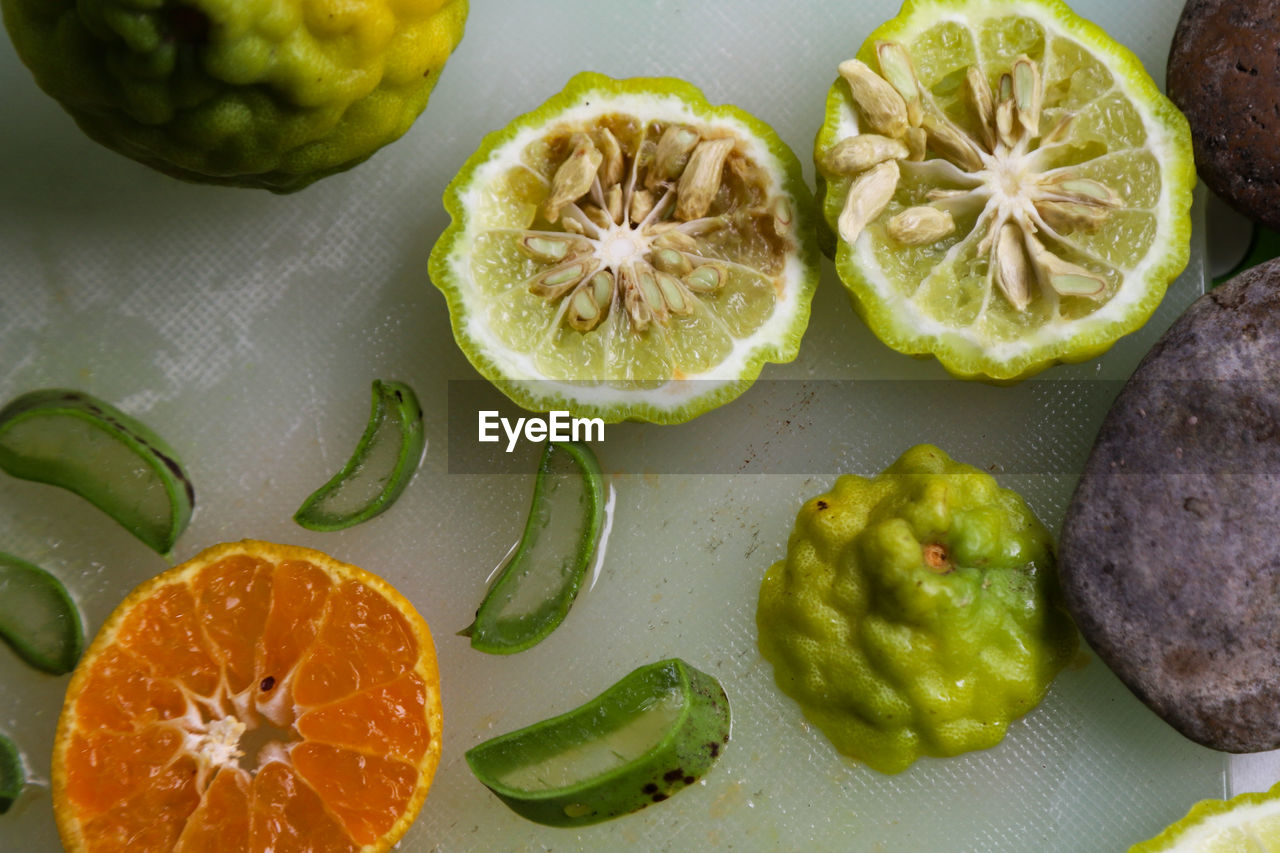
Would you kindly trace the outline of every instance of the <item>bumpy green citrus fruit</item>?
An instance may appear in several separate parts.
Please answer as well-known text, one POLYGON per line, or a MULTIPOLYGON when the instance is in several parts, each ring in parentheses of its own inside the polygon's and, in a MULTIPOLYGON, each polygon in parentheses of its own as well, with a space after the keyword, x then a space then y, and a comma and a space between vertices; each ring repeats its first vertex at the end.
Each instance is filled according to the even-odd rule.
POLYGON ((444 199, 453 221, 432 250, 429 274, 447 298, 455 337, 477 370, 522 406, 535 410, 562 409, 607 420, 685 421, 742 393, 758 376, 765 362, 794 359, 807 323, 818 263, 810 195, 795 155, 767 125, 735 106, 710 104, 696 87, 674 78, 613 79, 584 71, 545 104, 488 136, 449 186, 444 199))
POLYGON ((262 187, 281 193, 297 190, 319 178, 349 168, 403 134, 423 110, 445 61, 462 36, 468 0, 105 0, 0 0, 6 25, 18 53, 45 92, 56 98, 88 135, 104 145, 170 175, 190 181, 262 187))
POLYGON ((799 702, 806 716, 828 736, 838 750, 884 773, 899 773, 922 755, 943 757, 993 746, 1003 738, 1010 721, 1032 710, 1076 649, 1078 635, 1061 601, 1049 533, 1018 494, 999 486, 989 474, 951 459, 936 447, 920 444, 874 478, 841 475, 832 490, 807 502, 800 510, 785 558, 768 571, 760 589, 757 617, 761 652, 772 663, 779 688, 799 702))
POLYGON ((899 15, 871 33, 857 55, 839 65, 815 148, 826 220, 835 234, 835 266, 866 323, 885 344, 904 353, 935 356, 953 375, 1003 382, 1024 378, 1058 362, 1091 359, 1145 323, 1188 258, 1194 169, 1187 120, 1160 92, 1134 55, 1057 0, 907 0, 899 15))

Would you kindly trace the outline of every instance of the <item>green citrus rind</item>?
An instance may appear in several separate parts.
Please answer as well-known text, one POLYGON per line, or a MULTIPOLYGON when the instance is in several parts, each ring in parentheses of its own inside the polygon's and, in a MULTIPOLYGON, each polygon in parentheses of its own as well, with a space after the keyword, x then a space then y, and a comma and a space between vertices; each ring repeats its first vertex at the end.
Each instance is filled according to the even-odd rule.
POLYGON ((1086 320, 1077 320, 1067 335, 1034 343, 1015 341, 988 346, 939 323, 924 329, 925 319, 904 308, 902 299, 888 299, 878 279, 880 267, 871 260, 871 241, 865 231, 853 246, 833 235, 852 178, 826 172, 820 155, 838 141, 855 110, 848 86, 838 78, 827 93, 824 122, 815 139, 815 160, 818 164, 818 199, 827 228, 823 251, 833 255, 837 272, 850 294, 854 309, 881 341, 898 352, 920 357, 933 356, 954 376, 1000 383, 1019 381, 1054 364, 1092 360, 1107 351, 1118 339, 1143 327, 1163 298, 1170 282, 1184 269, 1189 259, 1191 226, 1190 209, 1196 179, 1186 118, 1157 88, 1135 55, 1096 25, 1078 16, 1061 0, 906 0, 899 15, 870 33, 856 57, 876 68, 875 46, 880 40, 907 43, 941 18, 960 19, 1016 13, 1031 16, 1058 35, 1074 39, 1103 60, 1148 128, 1162 134, 1153 144, 1161 169, 1158 231, 1160 235, 1121 292, 1086 320))
POLYGON ((458 634, 469 637, 473 649, 492 654, 511 654, 529 649, 549 636, 566 618, 595 555, 606 513, 604 476, 589 444, 570 442, 547 442, 537 470, 530 511, 519 544, 488 589, 471 624, 458 634), (561 552, 545 546, 552 525, 576 531, 571 547, 561 552), (531 610, 519 595, 522 587, 538 588, 541 583, 544 595, 531 610))
POLYGON ((429 266, 431 281, 446 296, 454 337, 476 370, 520 406, 533 411, 567 410, 578 416, 597 417, 609 422, 636 420, 663 423, 681 423, 738 397, 757 379, 765 363, 793 361, 809 319, 809 306, 818 278, 818 251, 814 230, 813 199, 796 156, 769 126, 735 105, 712 105, 700 90, 686 81, 663 77, 616 79, 592 72, 581 72, 544 104, 485 137, 445 190, 444 205, 452 220, 432 250, 429 266), (667 381, 656 387, 611 387, 598 376, 546 376, 524 365, 493 337, 472 300, 474 288, 467 273, 467 250, 478 228, 470 212, 477 195, 484 192, 484 170, 495 173, 527 143, 551 128, 568 112, 585 110, 589 114, 631 113, 648 120, 656 108, 662 118, 727 126, 769 158, 767 165, 794 212, 793 234, 798 245, 788 260, 789 286, 783 300, 745 355, 729 368, 722 364, 707 374, 667 381))
POLYGON ((1130 847, 1127 853, 1258 853, 1280 849, 1280 782, 1267 791, 1244 793, 1228 800, 1208 799, 1196 803, 1183 818, 1172 824, 1154 837, 1130 847))
POLYGON ((10 554, 0 552, 0 589, 5 593, 0 599, 0 637, 29 665, 52 675, 62 675, 73 670, 84 649, 84 632, 79 610, 65 587, 57 577, 36 565, 10 554))
POLYGON ((0 815, 5 814, 21 794, 25 785, 25 774, 20 753, 14 743, 4 735, 0 733, 0 815))
POLYGON ((171 447, 147 426, 112 405, 85 392, 54 388, 27 392, 8 402, 0 411, 0 470, 19 478, 62 487, 89 501, 158 553, 167 556, 191 519, 195 500, 194 488, 183 464, 171 447), (163 500, 147 498, 162 494, 163 500), (127 476, 117 476, 127 467, 127 476))
POLYGON ((307 497, 294 515, 295 522, 307 529, 318 531, 334 531, 349 528, 375 517, 391 507, 412 479, 422 459, 426 446, 421 406, 413 389, 403 382, 375 380, 372 385, 370 418, 356 447, 346 464, 323 485, 307 497))
POLYGON ((187 0, 182 3, 142 3, 115 0, 1 0, 5 23, 17 52, 43 90, 59 102, 90 139, 171 176, 192 182, 265 188, 278 193, 295 192, 318 179, 351 168, 405 133, 424 109, 446 61, 463 36, 468 0, 438 0, 421 4, 304 2, 288 0, 246 3, 235 0, 187 0))

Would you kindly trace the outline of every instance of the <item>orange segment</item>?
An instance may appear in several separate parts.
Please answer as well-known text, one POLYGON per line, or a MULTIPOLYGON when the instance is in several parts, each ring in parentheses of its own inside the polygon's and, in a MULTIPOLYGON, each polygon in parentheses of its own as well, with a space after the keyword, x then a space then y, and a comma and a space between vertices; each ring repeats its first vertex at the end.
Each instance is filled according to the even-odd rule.
POLYGON ((439 760, 441 714, 438 671, 429 629, 408 601, 378 577, 309 549, 247 541, 215 547, 141 585, 115 610, 84 655, 69 687, 55 741, 53 783, 55 813, 66 850, 201 853, 218 850, 385 852, 403 835, 422 805, 439 760))
POLYGON ((122 734, 104 731, 75 733, 68 756, 69 783, 66 788, 66 793, 82 817, 94 817, 153 785, 181 747, 181 736, 174 730, 150 729, 135 733, 122 734))
POLYGON ((300 777, 313 787, 331 811, 336 814, 346 827, 349 835, 360 844, 371 844, 394 825, 400 812, 408 806, 415 792, 418 772, 413 765, 317 743, 302 743, 294 750, 293 759, 300 777))
POLYGON ((258 644, 256 677, 258 692, 255 699, 260 711, 278 725, 289 725, 293 719, 272 712, 278 707, 281 713, 288 713, 288 704, 274 702, 274 697, 285 689, 285 682, 293 672, 302 655, 315 639, 325 615, 333 580, 319 568, 305 561, 284 560, 276 568, 273 579, 272 603, 258 644))
POLYGON ((186 711, 186 700, 178 686, 172 682, 154 677, 149 667, 140 659, 119 647, 105 649, 89 676, 84 694, 93 698, 78 704, 77 711, 86 730, 107 729, 118 731, 133 731, 158 720, 180 717, 186 711))
POLYGON ((219 853, 230 850, 247 850, 249 843, 249 791, 250 777, 242 770, 224 769, 215 776, 196 811, 188 819, 176 849, 180 853, 219 853))
POLYGON ((254 853, 269 853, 273 851, 305 850, 319 853, 349 853, 360 848, 346 834, 343 828, 326 809, 324 804, 314 790, 300 780, 292 768, 282 762, 273 762, 263 767, 254 779, 252 805, 250 851, 254 853))
POLYGON ((256 639, 262 634, 271 600, 271 566, 264 561, 241 556, 224 560, 204 570, 198 580, 199 597, 198 606, 199 621, 223 665, 232 692, 242 691, 254 677, 256 639))
POLYGON ((148 663, 156 674, 201 695, 211 695, 218 686, 220 668, 210 651, 200 623, 190 617, 195 610, 194 595, 184 584, 166 584, 132 607, 119 631, 118 645, 130 651, 148 663))
POLYGON ((372 749, 374 753, 416 763, 430 744, 432 736, 423 701, 425 693, 421 678, 415 673, 408 673, 389 683, 325 706, 306 712, 296 723, 297 730, 309 740, 361 751, 372 749))
POLYGON ((157 774, 151 782, 86 825, 84 834, 95 840, 91 849, 105 853, 135 853, 141 851, 174 849, 187 819, 198 806, 200 797, 195 788, 195 761, 188 757, 184 757, 157 774))
POLYGON ((402 615, 382 596, 358 583, 345 582, 332 596, 330 617, 298 670, 294 693, 297 704, 305 706, 323 704, 384 683, 409 670, 418 657, 417 645, 411 629, 402 615))

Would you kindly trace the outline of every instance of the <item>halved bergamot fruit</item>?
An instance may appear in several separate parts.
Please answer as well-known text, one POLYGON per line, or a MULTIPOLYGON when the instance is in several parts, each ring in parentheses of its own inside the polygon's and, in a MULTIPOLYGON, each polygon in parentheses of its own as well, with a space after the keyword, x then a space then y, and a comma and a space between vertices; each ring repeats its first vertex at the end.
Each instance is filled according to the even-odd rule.
POLYGON ((431 253, 430 276, 447 298, 456 339, 477 370, 520 405, 533 410, 565 409, 581 416, 673 423, 686 421, 741 394, 758 376, 765 362, 793 360, 806 324, 818 267, 809 193, 796 157, 768 126, 733 105, 711 105, 696 87, 674 78, 615 79, 583 72, 548 102, 487 137, 446 190, 445 205, 454 219, 431 253))
POLYGON ((852 294, 855 307, 882 342, 904 353, 935 356, 954 375, 998 381, 1022 379, 1057 362, 1091 359, 1145 323, 1188 258, 1194 169, 1187 120, 1159 91, 1133 54, 1057 0, 907 0, 899 15, 871 33, 855 58, 840 64, 814 148, 824 216, 834 233, 836 270, 852 294))

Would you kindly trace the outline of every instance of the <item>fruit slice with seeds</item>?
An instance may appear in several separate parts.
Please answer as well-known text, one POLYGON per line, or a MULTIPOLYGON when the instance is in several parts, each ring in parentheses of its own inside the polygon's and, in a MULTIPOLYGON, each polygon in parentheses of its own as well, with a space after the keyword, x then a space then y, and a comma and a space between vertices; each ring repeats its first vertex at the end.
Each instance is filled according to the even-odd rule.
POLYGON ((372 387, 372 406, 368 424, 348 462, 327 482, 305 500, 294 516, 296 522, 305 528, 321 531, 341 530, 363 522, 387 510, 399 496, 412 478, 422 458, 426 443, 422 420, 422 409, 411 387, 399 382, 375 380, 372 387))
POLYGON ((379 577, 310 549, 245 540, 212 548, 138 586, 107 619, 71 679, 55 738, 52 772, 54 810, 64 847, 72 852, 128 849, 132 851, 205 850, 264 850, 387 851, 403 835, 422 806, 439 760, 441 712, 438 669, 429 628, 407 600, 379 577))
POLYGON ((83 649, 83 628, 78 610, 61 582, 42 568, 9 554, 0 553, 0 635, 28 664, 51 674, 63 674, 73 669, 83 649))
POLYGON ((116 520, 143 542, 161 554, 168 554, 190 518, 194 503, 194 488, 177 456, 162 439, 144 425, 108 403, 81 391, 46 389, 20 395, 0 410, 0 468, 16 477, 60 486, 82 496, 116 520))
POLYGON ((474 775, 516 813, 536 822, 554 826, 579 826, 603 821, 662 801, 696 781, 709 770, 729 740, 730 714, 727 697, 717 679, 676 658, 640 667, 585 704, 569 712, 479 744, 465 754, 474 775))
POLYGON ((685 421, 744 392, 767 362, 792 360, 806 325, 817 271, 808 192, 796 158, 769 127, 733 106, 713 106, 690 84, 669 78, 618 80, 583 72, 547 103, 486 138, 446 191, 445 204, 454 220, 431 252, 430 275, 448 300, 455 337, 476 368, 520 405, 535 410, 563 409, 608 420, 685 421))
POLYGON ((853 296, 854 306, 884 343, 904 353, 934 355, 954 375, 1000 381, 1022 379, 1056 362, 1091 359, 1146 321, 1189 256, 1191 194, 1195 180, 1187 121, 1159 91, 1132 54, 1057 0, 908 0, 899 15, 872 33, 855 58, 840 64, 815 145, 825 219, 836 235, 836 269, 853 296))

